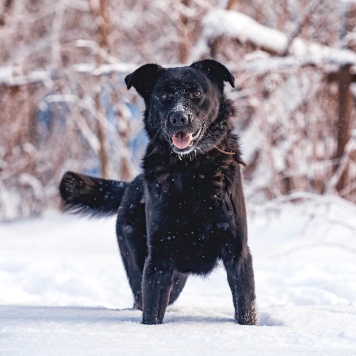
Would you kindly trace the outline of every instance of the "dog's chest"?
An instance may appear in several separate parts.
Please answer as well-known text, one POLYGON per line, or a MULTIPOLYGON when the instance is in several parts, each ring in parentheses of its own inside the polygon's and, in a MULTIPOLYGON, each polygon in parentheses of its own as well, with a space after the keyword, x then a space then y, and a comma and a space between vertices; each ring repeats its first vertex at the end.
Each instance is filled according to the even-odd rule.
POLYGON ((149 193, 151 197, 165 205, 171 209, 180 209, 186 211, 195 211, 197 205, 202 206, 214 204, 214 201, 221 200, 221 193, 224 188, 220 179, 219 183, 211 172, 203 172, 195 171, 181 172, 174 172, 158 174, 154 180, 148 185, 149 193))
POLYGON ((200 219, 202 224, 205 221, 212 222, 206 219, 211 219, 215 222, 224 219, 224 213, 231 213, 226 211, 226 207, 224 203, 227 194, 233 189, 234 181, 232 172, 234 167, 225 166, 224 170, 220 165, 186 165, 182 164, 178 169, 168 169, 156 170, 153 174, 146 177, 146 192, 152 204, 152 213, 159 214, 163 217, 165 216, 170 220, 178 221, 178 224, 183 222, 194 225, 193 221, 200 219))
POLYGON ((151 226, 155 234, 151 234, 152 243, 160 249, 164 249, 175 261, 177 269, 183 272, 191 272, 201 274, 208 273, 216 264, 222 248, 233 233, 231 227, 232 211, 227 210, 224 201, 226 186, 220 174, 218 178, 215 171, 184 172, 180 171, 161 174, 156 176, 154 180, 148 182, 147 187, 150 202, 148 209, 150 210, 148 226, 151 226))

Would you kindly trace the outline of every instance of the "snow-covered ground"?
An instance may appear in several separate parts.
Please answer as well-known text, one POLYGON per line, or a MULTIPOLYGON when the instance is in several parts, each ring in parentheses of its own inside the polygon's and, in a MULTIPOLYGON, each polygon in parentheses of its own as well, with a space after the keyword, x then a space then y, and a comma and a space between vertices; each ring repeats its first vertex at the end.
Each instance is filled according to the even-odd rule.
POLYGON ((191 277, 179 300, 167 311, 164 324, 157 326, 140 325, 141 312, 132 310, 132 297, 120 259, 114 232, 115 219, 88 220, 70 216, 57 216, 0 224, 0 355, 9 355, 205 355, 356 355, 356 207, 344 201, 330 198, 316 198, 297 206, 280 202, 250 209, 249 236, 254 262, 260 322, 260 326, 240 326, 234 322, 231 296, 222 266, 205 279, 191 277))

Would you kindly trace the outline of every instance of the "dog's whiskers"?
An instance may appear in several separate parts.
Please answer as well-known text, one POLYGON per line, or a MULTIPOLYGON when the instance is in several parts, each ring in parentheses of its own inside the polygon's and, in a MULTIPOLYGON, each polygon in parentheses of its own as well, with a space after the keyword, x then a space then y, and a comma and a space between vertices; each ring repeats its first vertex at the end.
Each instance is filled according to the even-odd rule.
MULTIPOLYGON (((153 141, 154 141, 158 134, 163 128, 163 126, 161 126, 157 131, 152 140, 153 141)), ((156 146, 151 152, 147 154, 147 157, 151 156, 156 150, 156 146)))
POLYGON ((203 150, 199 147, 198 146, 195 148, 200 150, 202 154, 204 154, 203 150))
POLYGON ((157 131, 155 135, 152 140, 153 141, 154 141, 158 134, 163 128, 163 124, 157 131))

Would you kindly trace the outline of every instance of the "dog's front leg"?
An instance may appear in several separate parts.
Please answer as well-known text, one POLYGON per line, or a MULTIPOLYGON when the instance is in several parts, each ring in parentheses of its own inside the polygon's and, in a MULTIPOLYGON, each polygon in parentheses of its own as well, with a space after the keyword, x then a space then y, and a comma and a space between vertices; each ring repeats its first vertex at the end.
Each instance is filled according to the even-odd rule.
POLYGON ((169 268, 164 268, 160 267, 153 261, 151 257, 148 257, 145 264, 143 280, 143 317, 142 324, 162 324, 165 312, 169 299, 173 281, 173 270, 169 268))
POLYGON ((257 325, 255 288, 254 277, 252 262, 252 258, 248 246, 239 256, 230 253, 226 255, 223 261, 227 272, 228 282, 232 293, 235 312, 235 318, 240 325, 257 325))

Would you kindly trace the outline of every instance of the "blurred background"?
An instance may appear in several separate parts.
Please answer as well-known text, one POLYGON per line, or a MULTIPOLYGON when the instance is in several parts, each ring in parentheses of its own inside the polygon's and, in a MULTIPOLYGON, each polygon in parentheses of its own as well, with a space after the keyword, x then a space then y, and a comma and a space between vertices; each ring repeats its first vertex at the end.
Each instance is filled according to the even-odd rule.
POLYGON ((130 180, 140 172, 140 161, 148 140, 142 130, 143 103, 133 90, 127 91, 123 78, 141 65, 148 62, 169 66, 188 65, 197 60, 211 58, 220 61, 232 71, 236 79, 236 89, 225 88, 237 106, 239 115, 235 121, 236 131, 241 137, 242 149, 247 166, 244 171, 246 197, 249 205, 257 205, 267 201, 296 201, 320 195, 337 195, 356 203, 356 0, 350 0, 229 0, 118 0, 0 0, 0 221, 40 215, 59 208, 58 185, 63 172, 72 170, 114 179, 130 180))

